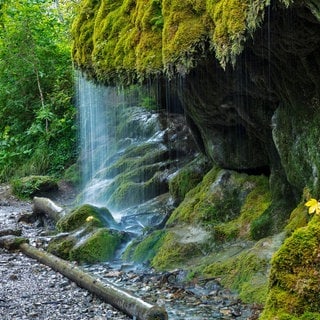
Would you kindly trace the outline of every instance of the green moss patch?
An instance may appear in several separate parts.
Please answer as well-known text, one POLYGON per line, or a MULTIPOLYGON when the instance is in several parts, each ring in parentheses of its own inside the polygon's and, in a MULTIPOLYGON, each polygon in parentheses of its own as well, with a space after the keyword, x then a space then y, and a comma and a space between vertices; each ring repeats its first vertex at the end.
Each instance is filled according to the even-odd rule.
POLYGON ((140 263, 149 262, 153 259, 163 242, 163 238, 166 232, 162 230, 158 230, 147 236, 142 241, 138 239, 132 242, 127 248, 123 255, 123 259, 128 261, 128 260, 140 263))
POLYGON ((238 236, 243 237, 250 237, 250 226, 252 222, 263 214, 269 207, 271 203, 271 195, 269 190, 268 179, 263 176, 251 176, 222 170, 214 168, 206 174, 202 181, 196 187, 186 194, 185 199, 173 213, 168 221, 168 225, 172 226, 183 223, 203 226, 212 231, 215 235, 217 240, 230 240, 238 236))
POLYGON ((319 216, 315 216, 306 227, 299 228, 287 239, 274 256, 272 260, 272 266, 269 285, 270 289, 267 300, 266 306, 261 319, 271 319, 281 314, 295 316, 301 318, 305 318, 307 313, 314 314, 318 313, 320 309, 319 295, 320 279, 320 220, 319 216))
POLYGON ((70 251, 76 243, 76 238, 68 235, 68 236, 56 238, 52 239, 49 243, 47 249, 47 251, 63 259, 68 260, 70 259, 70 251))
MULTIPOLYGON (((223 67, 229 62, 234 63, 237 57, 242 51, 247 38, 259 27, 263 20, 266 7, 270 5, 269 0, 257 1, 241 0, 199 1, 161 0, 115 1, 82 0, 72 29, 74 39, 73 52, 73 59, 80 68, 101 81, 110 83, 119 82, 128 84, 148 77, 157 75, 164 71, 168 73, 177 72, 184 74, 194 68, 204 56, 215 54, 223 67)), ((292 3, 288 0, 282 0, 288 6, 292 3)))
POLYGON ((87 225, 91 225, 97 227, 101 227, 105 226, 110 227, 116 227, 117 225, 109 210, 105 208, 99 208, 89 204, 85 204, 73 210, 68 214, 62 218, 58 221, 57 226, 58 230, 65 232, 73 231, 79 228, 87 225))
POLYGON ((92 263, 106 261, 111 259, 114 255, 116 250, 122 241, 123 235, 118 232, 114 232, 106 228, 98 229, 75 245, 69 252, 70 256, 70 260, 74 260, 83 263, 92 263))
POLYGON ((209 171, 209 165, 205 158, 200 157, 195 159, 195 160, 188 164, 179 171, 177 173, 169 182, 169 191, 171 195, 176 201, 181 202, 185 196, 191 189, 195 188, 198 183, 202 181, 203 176, 209 171))

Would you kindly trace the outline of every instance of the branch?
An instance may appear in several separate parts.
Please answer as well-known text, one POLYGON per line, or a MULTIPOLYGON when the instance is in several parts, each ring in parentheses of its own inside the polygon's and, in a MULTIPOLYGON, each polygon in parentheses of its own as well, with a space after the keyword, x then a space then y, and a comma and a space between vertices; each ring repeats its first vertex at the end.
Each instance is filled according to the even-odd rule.
POLYGON ((108 282, 103 283, 98 279, 94 278, 68 262, 57 257, 47 252, 35 248, 23 242, 20 246, 20 250, 25 254, 52 268, 67 277, 81 287, 93 293, 106 302, 130 316, 139 320, 167 320, 168 318, 167 312, 162 308, 158 306, 154 306, 146 302, 139 298, 132 295, 128 292, 120 289, 108 282))

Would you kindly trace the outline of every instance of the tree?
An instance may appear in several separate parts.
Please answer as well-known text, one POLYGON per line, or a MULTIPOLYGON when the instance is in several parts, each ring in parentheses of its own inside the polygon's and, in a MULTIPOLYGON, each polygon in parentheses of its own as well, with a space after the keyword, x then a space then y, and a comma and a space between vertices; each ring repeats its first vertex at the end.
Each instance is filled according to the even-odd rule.
POLYGON ((70 39, 69 35, 70 11, 66 12, 61 4, 54 6, 52 1, 44 0, 0 0, 0 116, 2 120, 0 124, 0 179, 4 180, 15 174, 28 174, 57 172, 65 167, 73 159, 74 155, 76 137, 74 123, 75 109, 72 104, 73 88, 73 73, 70 50, 70 39), (65 13, 67 19, 61 19, 65 13))

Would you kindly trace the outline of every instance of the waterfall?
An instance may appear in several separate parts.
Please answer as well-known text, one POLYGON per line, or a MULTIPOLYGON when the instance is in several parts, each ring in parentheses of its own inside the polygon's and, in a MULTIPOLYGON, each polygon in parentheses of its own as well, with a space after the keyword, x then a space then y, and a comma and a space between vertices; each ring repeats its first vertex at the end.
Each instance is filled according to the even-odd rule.
POLYGON ((78 74, 77 83, 78 87, 77 89, 78 97, 77 102, 78 108, 79 122, 81 171, 83 188, 82 199, 83 202, 99 205, 104 205, 96 200, 100 188, 109 183, 108 179, 100 182, 97 178, 99 171, 106 165, 106 161, 114 151, 114 147, 117 143, 116 138, 116 133, 115 120, 116 116, 114 111, 116 106, 120 104, 123 98, 115 88, 98 85, 86 80, 84 76, 78 74))
POLYGON ((155 106, 154 98, 150 93, 150 88, 132 87, 120 90, 116 87, 108 87, 90 82, 84 76, 79 75, 77 80, 78 86, 78 106, 83 190, 80 197, 82 202, 108 208, 116 219, 136 229, 160 223, 168 214, 171 209, 168 180, 185 163, 195 156, 194 142, 184 118, 183 114, 172 114, 164 110, 151 109, 155 106))

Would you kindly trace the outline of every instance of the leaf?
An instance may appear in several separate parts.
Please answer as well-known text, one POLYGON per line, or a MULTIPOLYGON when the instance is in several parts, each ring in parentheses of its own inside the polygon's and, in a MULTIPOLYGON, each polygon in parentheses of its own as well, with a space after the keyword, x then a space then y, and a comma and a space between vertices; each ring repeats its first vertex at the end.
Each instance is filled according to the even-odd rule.
POLYGON ((316 213, 318 216, 320 213, 320 202, 317 200, 312 198, 312 199, 309 200, 305 205, 305 206, 309 207, 308 212, 310 214, 316 213))

